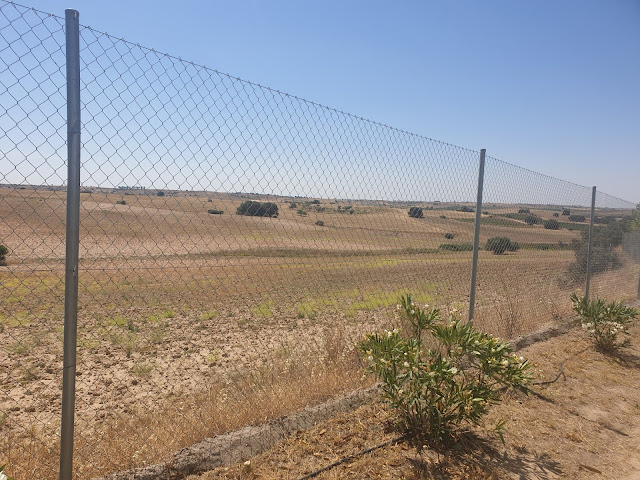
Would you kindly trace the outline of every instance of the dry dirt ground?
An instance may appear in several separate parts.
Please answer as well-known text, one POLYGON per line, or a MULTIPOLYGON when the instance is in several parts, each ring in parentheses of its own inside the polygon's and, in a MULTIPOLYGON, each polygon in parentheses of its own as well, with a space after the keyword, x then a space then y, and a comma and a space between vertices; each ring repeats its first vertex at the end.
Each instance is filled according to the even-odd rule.
POLYGON ((360 452, 395 438, 398 434, 389 427, 388 413, 381 403, 366 405, 352 412, 339 415, 306 431, 299 432, 269 451, 249 460, 250 465, 242 464, 214 470, 187 480, 239 479, 298 479, 350 456, 349 460, 318 475, 318 479, 494 479, 601 479, 630 480, 640 478, 640 388, 640 327, 632 330, 632 346, 619 356, 607 356, 594 350, 592 343, 580 329, 573 329, 568 334, 524 348, 520 353, 535 363, 539 381, 555 380, 562 364, 562 373, 554 384, 532 386, 533 394, 507 393, 502 404, 495 406, 482 426, 461 433, 459 446, 449 451, 440 452, 406 442, 391 443, 365 454, 360 452), (489 430, 500 419, 508 420, 504 445, 489 430))
MULTIPOLYGON (((408 218, 406 205, 354 201, 349 214, 333 200, 305 206, 308 215, 301 215, 282 199, 277 199, 281 213, 277 219, 243 217, 232 214, 241 202, 254 196, 182 193, 158 198, 154 193, 82 192, 75 457, 79 479, 160 461, 179 449, 208 437, 292 412, 363 385, 352 345, 367 332, 391 324, 399 296, 411 291, 421 303, 465 309, 467 305, 471 252, 439 251, 446 232, 455 234, 454 244, 472 241, 474 214, 447 210, 425 210, 425 219, 408 218), (224 215, 207 215, 207 209, 223 209, 224 215)), ((8 265, 0 269, 0 464, 8 463, 21 480, 55 478, 58 456, 62 354, 64 277, 64 191, 0 188, 0 242, 9 245, 8 265)), ((509 219, 509 223, 482 225, 483 240, 493 235, 506 235, 529 247, 502 256, 480 251, 475 324, 507 339, 564 318, 571 308, 567 297, 574 287, 561 276, 574 258, 571 249, 536 250, 535 244, 567 244, 580 236, 572 230, 553 231, 509 219)), ((634 298, 640 265, 629 265, 593 278, 593 294, 611 298, 634 298)), ((491 209, 486 218, 518 209, 505 206, 491 209)), ((552 210, 532 210, 543 218, 550 218, 552 210)))

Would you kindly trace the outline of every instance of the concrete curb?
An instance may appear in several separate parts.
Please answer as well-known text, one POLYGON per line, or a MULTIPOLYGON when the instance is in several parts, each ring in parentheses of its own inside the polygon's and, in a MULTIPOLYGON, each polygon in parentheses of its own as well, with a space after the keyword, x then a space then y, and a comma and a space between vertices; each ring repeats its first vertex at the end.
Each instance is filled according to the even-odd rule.
POLYGON ((377 386, 364 390, 357 390, 346 395, 314 407, 309 407, 292 415, 284 416, 262 425, 245 427, 237 431, 206 439, 198 444, 180 450, 167 462, 146 467, 119 472, 97 480, 138 480, 179 479, 191 474, 202 473, 217 467, 226 466, 251 458, 265 451, 294 432, 311 428, 316 423, 327 419, 341 412, 352 410, 374 399, 378 394, 377 386))

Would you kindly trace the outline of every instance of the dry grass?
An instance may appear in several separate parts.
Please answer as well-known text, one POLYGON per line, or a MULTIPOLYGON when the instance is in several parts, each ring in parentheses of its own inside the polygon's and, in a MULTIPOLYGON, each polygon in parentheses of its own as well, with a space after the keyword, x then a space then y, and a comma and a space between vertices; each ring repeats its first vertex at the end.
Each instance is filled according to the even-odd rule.
MULTIPOLYGON (((391 325, 398 296, 411 292, 422 302, 447 308, 467 308, 471 252, 438 252, 446 232, 455 233, 455 242, 471 242, 474 225, 453 219, 471 216, 461 212, 425 211, 425 219, 410 219, 404 206, 385 206, 377 202, 353 202, 355 214, 338 213, 337 204, 322 200, 323 213, 310 208, 304 218, 279 198, 280 216, 276 219, 239 217, 231 214, 245 197, 229 195, 126 195, 96 191, 82 194, 81 247, 78 349, 76 460, 78 478, 163 459, 170 453, 200 438, 296 410, 359 385, 358 363, 341 358, 365 332, 391 325), (207 215, 209 208, 225 210, 224 215, 207 215), (319 356, 323 359, 319 366, 310 360, 319 356)), ((7 267, 0 268, 0 331, 2 335, 0 389, 0 464, 6 461, 23 478, 50 478, 56 471, 61 380, 64 271, 64 205, 62 191, 1 189, 0 194, 0 239, 10 247, 7 267)), ((573 287, 562 281, 561 273, 574 258, 571 250, 523 251, 501 256, 480 252, 476 323, 505 339, 562 319, 571 305, 566 300, 573 287)), ((610 298, 632 298, 639 266, 631 266, 593 278, 593 293, 610 298)), ((572 241, 577 232, 483 226, 483 236, 506 235, 523 243, 572 241)))
POLYGON ((562 361, 564 375, 554 384, 532 387, 537 395, 508 394, 501 405, 495 406, 484 424, 461 434, 459 446, 449 451, 435 451, 420 444, 404 442, 388 445, 366 454, 359 454, 365 449, 379 445, 398 436, 390 426, 385 408, 379 403, 364 406, 355 411, 341 414, 306 431, 297 433, 270 450, 250 460, 250 467, 242 464, 213 470, 186 480, 297 479, 351 455, 353 459, 318 475, 317 479, 427 479, 476 480, 530 478, 550 479, 559 478, 583 479, 604 478, 631 480, 640 477, 640 453, 636 445, 640 427, 640 393, 636 387, 640 377, 640 330, 636 328, 633 334, 633 347, 621 357, 606 357, 599 353, 580 331, 574 330, 568 334, 527 348, 519 353, 536 363, 541 380, 554 379, 562 361), (504 445, 489 431, 498 420, 508 420, 504 445))
MULTIPOLYGON (((230 378, 211 378, 206 386, 188 395, 169 395, 156 399, 156 404, 152 410, 131 405, 127 415, 85 427, 90 429, 78 431, 75 440, 76 478, 89 478, 167 458, 178 449, 215 435, 235 430, 247 425, 255 425, 324 401, 354 388, 370 385, 370 380, 361 378, 360 364, 351 342, 347 342, 338 330, 327 330, 321 341, 322 347, 314 351, 294 350, 294 345, 282 345, 280 349, 290 349, 293 353, 280 351, 280 355, 270 359, 269 366, 256 371, 238 369, 230 378)), ((47 430, 33 424, 29 436, 13 437, 9 428, 9 436, 0 439, 3 461, 10 466, 9 473, 19 478, 57 479, 58 446, 55 434, 56 425, 47 430)))

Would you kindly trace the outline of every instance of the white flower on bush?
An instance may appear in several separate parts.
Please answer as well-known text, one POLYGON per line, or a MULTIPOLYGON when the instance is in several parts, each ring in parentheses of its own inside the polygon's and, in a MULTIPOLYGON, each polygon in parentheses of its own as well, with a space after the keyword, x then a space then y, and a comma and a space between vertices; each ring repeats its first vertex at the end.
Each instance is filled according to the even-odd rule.
POLYGON ((8 478, 5 474, 0 471, 0 480, 7 480, 8 478))
POLYGON ((403 365, 405 368, 409 368, 410 366, 410 365, 406 360, 403 364, 403 365))
POLYGON ((456 367, 452 367, 449 371, 454 375, 457 374, 458 370, 456 367))

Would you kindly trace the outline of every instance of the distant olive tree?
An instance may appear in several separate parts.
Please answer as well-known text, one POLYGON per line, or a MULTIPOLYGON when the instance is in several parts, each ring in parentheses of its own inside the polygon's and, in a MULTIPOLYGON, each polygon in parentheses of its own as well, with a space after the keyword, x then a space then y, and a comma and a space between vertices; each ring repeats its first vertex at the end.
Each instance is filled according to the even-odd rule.
POLYGON ((507 251, 517 251, 519 248, 519 243, 511 241, 508 237, 491 237, 487 242, 485 246, 485 250, 490 251, 498 255, 503 254, 507 251))
POLYGON ((237 209, 236 213, 239 215, 249 216, 272 217, 278 217, 278 208, 277 204, 270 202, 265 202, 253 201, 249 200, 242 203, 237 209))
POLYGON ((7 255, 9 251, 7 247, 5 245, 1 244, 0 245, 0 266, 2 266, 6 265, 6 255, 7 255))
POLYGON ((560 228, 560 224, 557 220, 553 219, 550 219, 544 222, 544 228, 546 229, 557 230, 560 228))
POLYGON ((413 218, 423 218, 423 209, 418 207, 410 207, 409 212, 408 210, 408 215, 413 218))

